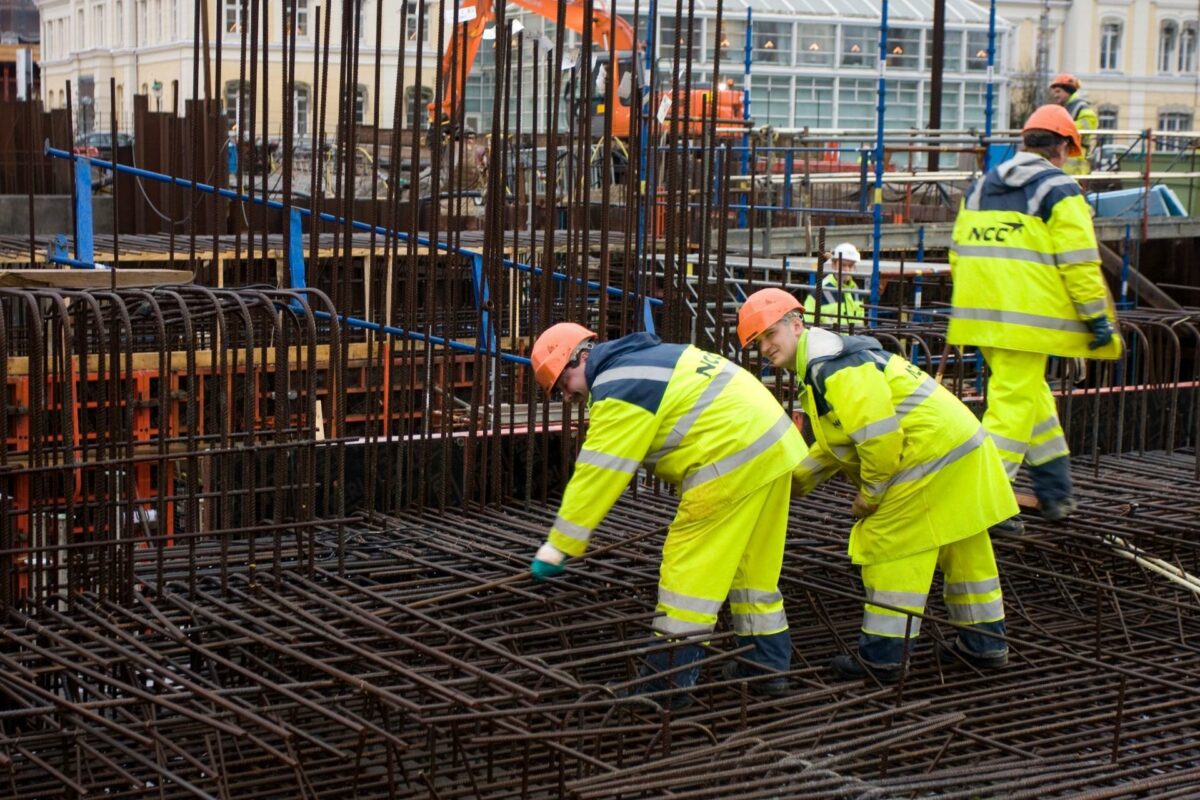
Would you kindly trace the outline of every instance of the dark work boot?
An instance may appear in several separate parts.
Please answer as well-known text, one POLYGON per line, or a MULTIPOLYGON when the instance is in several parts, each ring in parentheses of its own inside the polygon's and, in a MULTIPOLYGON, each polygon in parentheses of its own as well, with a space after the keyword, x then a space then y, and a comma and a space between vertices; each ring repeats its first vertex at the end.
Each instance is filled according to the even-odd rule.
POLYGON ((989 528, 989 533, 994 535, 998 534, 1003 535, 1019 536, 1025 533, 1025 524, 1017 517, 1015 516, 997 523, 989 528))
POLYGON ((948 665, 965 662, 981 670, 995 670, 1005 667, 1008 663, 1008 648, 987 652, 977 652, 970 650, 964 646, 958 637, 948 641, 940 642, 937 648, 937 656, 940 663, 948 665))
POLYGON ((849 680, 860 680, 866 678, 869 673, 882 684, 894 684, 899 680, 901 673, 900 665, 879 665, 866 662, 853 655, 847 654, 841 654, 834 657, 828 666, 838 678, 849 680))
POLYGON ((1073 497, 1073 487, 1071 482, 1069 457, 1063 456, 1039 465, 1028 467, 1035 494, 1038 498, 1042 516, 1049 521, 1063 521, 1077 509, 1077 504, 1073 497))

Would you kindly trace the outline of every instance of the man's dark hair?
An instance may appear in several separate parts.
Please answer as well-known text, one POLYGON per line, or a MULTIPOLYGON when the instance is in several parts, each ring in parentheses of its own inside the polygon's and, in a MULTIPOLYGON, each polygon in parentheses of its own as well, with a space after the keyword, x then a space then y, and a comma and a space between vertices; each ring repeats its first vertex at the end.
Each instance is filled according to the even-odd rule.
POLYGON ((1048 159, 1055 154, 1060 143, 1069 139, 1051 131, 1035 129, 1024 132, 1023 137, 1023 144, 1026 151, 1037 153, 1048 159))

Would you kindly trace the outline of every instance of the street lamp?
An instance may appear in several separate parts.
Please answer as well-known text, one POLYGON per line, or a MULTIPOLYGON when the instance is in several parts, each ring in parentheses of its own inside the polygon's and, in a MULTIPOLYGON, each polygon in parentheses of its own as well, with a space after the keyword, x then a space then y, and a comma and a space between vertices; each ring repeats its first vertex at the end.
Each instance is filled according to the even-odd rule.
POLYGON ((163 86, 161 81, 155 80, 151 87, 155 97, 156 103, 156 111, 161 113, 161 99, 163 86))

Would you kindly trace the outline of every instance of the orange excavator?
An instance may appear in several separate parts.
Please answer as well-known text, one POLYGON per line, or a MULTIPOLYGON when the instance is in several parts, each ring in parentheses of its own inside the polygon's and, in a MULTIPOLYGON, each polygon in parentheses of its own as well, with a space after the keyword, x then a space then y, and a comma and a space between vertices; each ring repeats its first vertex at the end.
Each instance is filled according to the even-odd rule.
MULTIPOLYGON (((637 81, 641 73, 636 60, 637 44, 632 26, 600 7, 600 0, 511 0, 514 4, 556 23, 561 3, 565 4, 565 26, 582 35, 587 13, 591 14, 593 66, 590 81, 580 81, 581 87, 595 86, 598 90, 591 97, 594 138, 602 135, 605 111, 604 69, 612 68, 615 102, 612 111, 612 136, 627 140, 631 129, 631 98, 640 97, 640 93, 629 90, 622 80, 637 81), (616 65, 607 66, 613 48, 617 54, 616 65)), ((474 65, 485 30, 495 19, 494 0, 462 0, 458 20, 442 61, 442 104, 430 103, 428 109, 431 131, 441 130, 443 138, 455 134, 459 108, 463 101, 466 79, 474 65)), ((711 116, 711 88, 692 89, 687 107, 677 112, 688 134, 701 134, 707 115, 711 116)), ((746 124, 743 118, 743 96, 740 90, 726 88, 717 91, 717 128, 735 128, 739 133, 746 124)), ((669 89, 656 94, 651 108, 669 125, 672 94, 669 89)))

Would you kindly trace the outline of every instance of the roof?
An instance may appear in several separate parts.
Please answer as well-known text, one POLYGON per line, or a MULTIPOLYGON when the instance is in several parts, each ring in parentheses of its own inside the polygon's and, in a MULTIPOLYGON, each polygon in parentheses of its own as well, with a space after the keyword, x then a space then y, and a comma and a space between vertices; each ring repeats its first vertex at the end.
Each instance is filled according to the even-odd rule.
MULTIPOLYGON (((882 0, 723 0, 723 15, 727 18, 744 18, 747 8, 751 9, 754 15, 831 18, 840 20, 847 18, 869 20, 878 23, 881 15, 882 0)), ((889 0, 889 25, 907 22, 920 22, 923 26, 932 25, 934 0, 889 0)), ((988 9, 969 0, 946 0, 946 24, 986 25, 988 21, 988 9)), ((694 0, 696 12, 707 15, 716 15, 718 0, 694 0)), ((634 0, 613 0, 609 3, 622 13, 632 13, 634 0)), ((668 0, 659 0, 660 13, 673 13, 674 5, 668 0)), ((640 5, 643 10, 648 6, 644 0, 640 5)), ((693 1, 685 0, 685 7, 693 1)))

